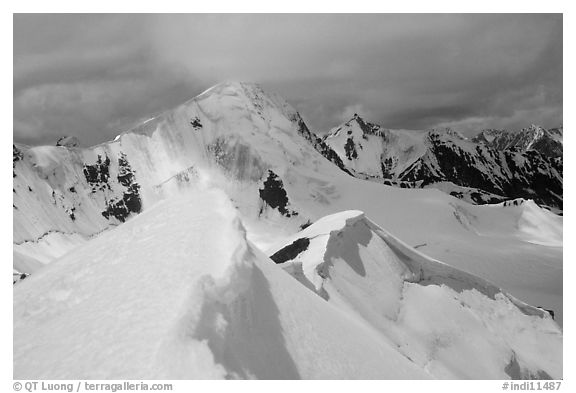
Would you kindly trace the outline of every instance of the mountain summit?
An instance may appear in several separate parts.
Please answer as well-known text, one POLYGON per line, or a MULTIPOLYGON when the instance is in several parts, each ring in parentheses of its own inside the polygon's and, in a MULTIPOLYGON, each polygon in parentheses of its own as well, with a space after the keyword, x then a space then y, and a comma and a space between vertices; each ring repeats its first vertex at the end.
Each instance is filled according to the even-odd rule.
POLYGON ((531 199, 555 211, 562 211, 563 168, 562 157, 562 129, 547 130, 534 126, 516 133, 492 130, 480 133, 476 138, 468 139, 452 129, 424 131, 390 130, 364 120, 356 114, 352 119, 329 131, 323 140, 341 159, 346 169, 358 177, 401 187, 429 187, 436 188, 473 203, 497 203, 505 200, 519 198, 531 199))
POLYGON ((532 125, 517 132, 510 132, 503 130, 488 129, 481 132, 472 139, 473 142, 480 143, 498 150, 513 150, 522 152, 530 150, 535 150, 548 157, 557 158, 562 158, 563 154, 563 127, 547 129, 538 126, 532 125))
MULTIPOLYGON (((152 118, 108 142, 87 148, 65 144, 58 146, 13 146, 14 371, 16 379, 67 378, 259 378, 266 379, 327 378, 402 379, 429 378, 562 378, 562 217, 522 198, 491 205, 474 205, 434 189, 403 189, 360 178, 363 171, 382 170, 381 154, 386 151, 390 173, 414 174, 431 168, 437 176, 446 176, 451 151, 471 154, 468 146, 479 146, 485 160, 493 149, 475 144, 452 132, 417 133, 382 129, 356 117, 324 139, 312 133, 296 110, 277 95, 268 93, 256 84, 229 82, 217 85, 177 107, 152 118)), ((363 176, 374 181, 377 171, 363 176)))

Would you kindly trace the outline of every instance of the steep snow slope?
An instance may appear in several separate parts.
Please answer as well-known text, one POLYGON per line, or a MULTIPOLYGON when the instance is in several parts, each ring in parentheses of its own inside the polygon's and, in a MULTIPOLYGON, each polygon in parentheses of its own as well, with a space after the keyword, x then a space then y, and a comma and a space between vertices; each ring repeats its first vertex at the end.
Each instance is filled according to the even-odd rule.
MULTIPOLYGON (((106 230, 133 218, 140 210, 145 211, 159 201, 184 193, 196 184, 205 183, 224 190, 239 210, 248 231, 247 237, 263 250, 280 242, 308 223, 338 211, 358 209, 399 238, 428 255, 487 279, 521 299, 537 306, 554 309, 561 323, 562 295, 562 248, 557 243, 553 246, 528 242, 519 226, 519 213, 515 208, 503 207, 473 206, 436 190, 404 190, 354 178, 340 169, 337 153, 329 154, 331 163, 317 151, 330 152, 329 147, 316 139, 295 111, 279 97, 265 93, 257 85, 242 83, 224 83, 210 89, 199 96, 120 135, 114 141, 86 149, 59 147, 14 147, 14 249, 18 254, 41 263, 50 261, 106 230)), ((562 232, 562 218, 551 223, 558 233, 562 232)), ((15 262, 23 269, 36 264, 15 262)))
MULTIPOLYGON (((120 223, 161 199, 178 192, 197 180, 198 168, 217 168, 214 175, 232 194, 239 193, 248 186, 254 188, 264 181, 271 167, 280 167, 283 171, 288 165, 305 166, 320 172, 335 172, 335 168, 309 146, 307 140, 297 133, 299 118, 298 114, 279 98, 262 92, 259 87, 249 84, 226 83, 216 86, 183 105, 147 121, 130 131, 118 136, 114 141, 86 149, 44 146, 40 147, 14 145, 14 241, 22 253, 35 254, 39 244, 48 234, 57 233, 87 238, 120 223)), ((258 192, 253 192, 244 205, 253 205, 251 210, 260 211, 258 192)))
POLYGON ((432 375, 400 353, 387 337, 376 332, 360 318, 328 304, 294 280, 248 242, 235 209, 222 191, 195 189, 187 195, 161 202, 127 223, 104 234, 49 265, 15 286, 14 295, 14 379, 143 379, 253 378, 266 379, 323 378, 363 379, 378 378, 434 378, 432 375))
POLYGON ((495 379, 545 377, 562 378, 562 333, 547 313, 518 301, 488 282, 428 258, 405 244, 369 220, 360 211, 349 211, 325 217, 288 240, 285 246, 275 251, 271 258, 303 284, 324 299, 349 313, 359 315, 392 340, 401 352, 434 375, 445 378, 491 378, 495 379))
POLYGON ((112 146, 84 149, 70 148, 63 146, 48 146, 30 147, 22 145, 14 145, 13 212, 13 233, 14 249, 23 255, 37 259, 44 264, 83 243, 91 237, 125 220, 130 214, 141 210, 140 199, 138 195, 139 186, 134 180, 131 167, 127 162, 124 155, 112 146), (115 155, 119 158, 111 160, 115 155))
POLYGON ((338 127, 333 128, 323 140, 342 158, 346 165, 357 173, 372 176, 392 177, 393 173, 401 173, 425 153, 427 149, 425 133, 414 131, 384 129, 371 123, 367 123, 357 116, 338 127))

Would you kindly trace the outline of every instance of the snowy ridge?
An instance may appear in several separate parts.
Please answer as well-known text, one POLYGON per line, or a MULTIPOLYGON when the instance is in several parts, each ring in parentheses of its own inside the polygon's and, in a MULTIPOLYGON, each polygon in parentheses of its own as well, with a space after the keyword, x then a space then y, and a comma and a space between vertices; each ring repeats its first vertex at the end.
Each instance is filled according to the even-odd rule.
MULTIPOLYGON (((262 249, 266 249, 298 231, 302 227, 323 217, 343 210, 360 209, 379 225, 384 226, 401 239, 428 255, 492 281, 529 303, 555 310, 558 321, 562 322, 562 247, 540 246, 522 237, 518 212, 510 209, 493 209, 489 206, 472 206, 433 189, 400 189, 358 179, 344 172, 340 157, 309 130, 298 114, 279 98, 264 92, 256 85, 236 82, 221 84, 180 106, 157 116, 128 132, 121 134, 115 141, 88 148, 14 146, 14 235, 17 269, 26 269, 59 257, 92 238, 126 221, 160 201, 185 192, 198 183, 205 183, 224 190, 238 209, 248 230, 248 237, 262 249), (39 263, 20 263, 20 256, 39 263)), ((386 133, 370 125, 368 137, 386 133)), ((555 232, 562 233, 562 218, 553 223, 555 232)))
MULTIPOLYGON (((85 149, 65 146, 50 146, 30 147, 14 144, 14 241, 19 244, 29 242, 29 249, 20 250, 32 256, 37 253, 36 244, 47 233, 57 232, 87 238, 122 222, 173 193, 179 194, 181 188, 195 181, 193 174, 198 168, 211 169, 222 172, 232 181, 257 182, 265 176, 268 168, 277 167, 283 169, 287 160, 294 162, 303 146, 309 156, 315 150, 296 132, 298 125, 288 119, 296 119, 297 113, 279 97, 264 94, 257 85, 237 83, 225 83, 216 86, 175 109, 155 117, 120 135, 113 141, 85 149), (252 146, 259 146, 257 152, 252 146)), ((329 172, 332 166, 317 159, 314 164, 329 172)), ((62 251, 70 250, 62 244, 62 251)))
POLYGON ((357 319, 325 303, 275 266, 270 260, 246 241, 243 228, 225 194, 216 190, 196 190, 187 196, 160 203, 133 220, 108 232, 28 278, 14 288, 14 375, 16 379, 68 378, 73 379, 180 379, 257 378, 261 379, 330 378, 368 379, 377 378, 429 378, 433 377, 402 355, 386 340, 357 319), (186 209, 190 205, 203 207, 199 209, 186 209))
POLYGON ((562 210, 562 129, 545 130, 535 126, 517 133, 510 133, 495 130, 485 131, 470 140, 453 130, 410 131, 400 130, 388 130, 364 120, 356 114, 352 119, 333 129, 325 136, 325 141, 339 156, 348 170, 358 177, 386 184, 412 188, 419 187, 431 187, 446 191, 451 188, 450 194, 476 204, 497 203, 507 199, 522 197, 535 200, 540 204, 555 210, 562 210), (468 190, 456 189, 462 187, 468 190))
POLYGON ((519 151, 535 150, 549 157, 562 157, 563 153, 563 127, 547 129, 534 125, 516 132, 510 132, 503 130, 496 130, 494 129, 484 130, 474 137, 471 141, 484 144, 498 150, 502 150, 513 149, 519 151))
POLYGON ((546 209, 542 209, 532 200, 517 199, 512 201, 507 201, 497 205, 503 207, 516 210, 518 215, 517 224, 517 228, 519 231, 519 237, 526 241, 547 246, 562 247, 563 243, 562 219, 557 215, 552 213, 546 209))
POLYGON ((272 258, 304 285, 332 304, 348 312, 357 314, 391 340, 403 354, 436 376, 442 378, 541 378, 545 376, 556 378, 561 375, 562 334, 546 312, 526 304, 505 293, 493 284, 429 258, 410 247, 356 211, 349 211, 325 217, 288 240, 287 246, 276 251, 272 258), (309 239, 306 248, 302 247, 297 255, 289 249, 298 241, 302 245, 302 239, 309 239), (462 368, 463 359, 467 365, 462 368))
MULTIPOLYGON (((557 324, 562 325, 562 219, 536 206, 472 205, 435 189, 401 189, 353 177, 336 152, 307 128, 299 114, 276 95, 265 93, 255 84, 230 82, 216 86, 180 106, 152 118, 110 142, 84 149, 75 146, 43 147, 14 146, 14 230, 15 368, 20 376, 134 377, 219 378, 351 378, 558 377, 558 326, 550 318, 523 314, 522 304, 500 294, 500 288, 527 303, 554 311, 557 324), (488 350, 473 362, 479 368, 461 369, 450 360, 443 347, 462 355, 461 341, 438 319, 448 312, 488 350), (270 255, 294 243, 289 255, 303 253, 308 261, 321 261, 330 256, 317 275, 316 264, 291 262, 282 264, 293 278, 258 250, 270 255), (485 336, 486 330, 469 321, 472 314, 497 332, 491 342, 485 336), (314 222, 307 230, 316 232, 317 237, 299 241, 299 231, 314 222), (496 284, 482 291, 484 281, 455 271, 450 265, 496 284), (550 323, 550 337, 540 342, 542 324, 550 323), (372 226, 377 225, 405 245, 397 245, 372 226), (547 354, 535 361, 519 347, 547 354), (136 363, 119 365, 121 354, 129 354, 136 363), (99 358, 93 342, 102 342, 106 350, 99 358), (458 291, 454 286, 466 278, 469 285, 458 291), (406 243, 425 255, 423 263, 406 243), (333 220, 325 229, 318 230, 317 223, 333 220), (518 325, 529 326, 524 335, 516 332, 518 325), (52 353, 68 361, 56 365, 52 353), (514 345, 511 331, 523 342, 514 345), (467 315, 458 300, 470 307, 467 315), (430 322, 435 329, 421 331, 430 322), (426 298, 439 300, 428 306, 426 298), (354 262, 348 269, 344 259, 354 262), (427 275, 419 276, 419 265, 427 275)), ((368 124, 367 138, 387 136, 387 131, 368 124)), ((469 144, 454 134, 438 137, 456 141, 457 146, 469 144)), ((409 147, 411 143, 407 132, 397 134, 409 147)), ((442 163, 430 160, 438 174, 442 163)))

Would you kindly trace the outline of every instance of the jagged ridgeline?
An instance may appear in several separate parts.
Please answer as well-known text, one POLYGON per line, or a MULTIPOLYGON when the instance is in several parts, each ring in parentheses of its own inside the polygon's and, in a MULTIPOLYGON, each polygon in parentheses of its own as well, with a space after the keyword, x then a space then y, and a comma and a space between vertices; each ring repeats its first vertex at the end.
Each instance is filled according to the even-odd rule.
POLYGON ((470 139, 450 129, 428 131, 390 130, 368 122, 356 114, 352 119, 332 129, 322 140, 338 154, 347 171, 358 177, 404 188, 437 188, 461 199, 477 204, 496 203, 515 198, 532 199, 542 206, 561 213, 563 206, 563 187, 562 128, 548 130, 535 126, 516 132, 508 132, 500 130, 487 130, 470 139))
MULTIPOLYGON (((332 138, 321 138, 310 131, 299 114, 282 99, 250 83, 223 83, 168 111, 146 121, 106 143, 84 149, 72 138, 63 138, 54 146, 13 145, 14 265, 14 371, 18 379, 79 378, 141 379, 248 378, 280 379, 295 378, 435 378, 562 378, 562 218, 524 198, 489 206, 474 205, 448 195, 448 191, 468 192, 474 189, 434 180, 431 185, 459 188, 440 191, 422 188, 422 179, 405 180, 418 190, 387 187, 374 180, 381 172, 418 174, 417 160, 439 179, 448 179, 447 168, 434 160, 442 158, 455 167, 458 159, 443 151, 453 143, 467 153, 457 134, 391 133, 358 119, 359 133, 343 128, 332 138), (393 154, 382 160, 381 151, 384 141, 393 154), (431 148, 434 137, 442 147, 431 148)), ((468 173, 458 167, 453 176, 468 173)), ((458 154, 467 161, 475 155, 458 154)))
MULTIPOLYGON (((255 215, 265 216, 278 212, 282 217, 294 219, 294 229, 310 224, 310 217, 298 211, 291 202, 291 181, 286 182, 287 162, 301 166, 311 165, 328 173, 340 171, 328 161, 347 171, 338 155, 308 129, 300 115, 278 96, 264 93, 256 84, 226 83, 217 86, 176 108, 149 120, 118 136, 115 140, 84 149, 75 137, 62 137, 52 146, 33 147, 19 144, 13 145, 13 178, 14 240, 19 260, 26 259, 19 254, 46 262, 108 228, 120 224, 166 197, 183 192, 199 182, 199 170, 218 172, 227 184, 236 184, 247 193, 246 198, 261 206, 255 215), (38 254, 48 242, 63 243, 53 255, 38 254), (315 151, 315 147, 327 157, 327 162, 315 151)), ((38 264, 17 262, 21 273, 31 273, 38 264)), ((317 191, 317 198, 325 198, 325 190, 317 191)), ((247 209, 247 203, 239 203, 247 209)))
POLYGON ((277 95, 263 92, 258 85, 244 83, 225 83, 216 86, 176 108, 146 121, 109 142, 83 149, 75 137, 63 137, 53 146, 32 147, 19 144, 13 145, 13 179, 14 241, 19 251, 45 261, 58 255, 40 256, 28 249, 42 249, 42 244, 61 236, 67 239, 58 254, 99 233, 128 219, 170 195, 178 194, 199 181, 199 171, 212 170, 223 175, 232 198, 238 199, 238 206, 258 217, 266 217, 275 211, 294 222, 294 230, 307 225, 317 216, 318 207, 310 208, 302 204, 302 200, 311 200, 320 207, 328 206, 342 194, 328 179, 337 178, 342 174, 406 188, 433 187, 472 203, 493 203, 521 197, 558 210, 562 208, 562 156, 550 157, 537 149, 550 133, 555 139, 545 151, 558 151, 562 130, 551 133, 535 128, 531 145, 519 137, 505 144, 486 131, 482 138, 506 149, 497 151, 492 145, 471 142, 453 132, 435 132, 422 133, 384 129, 357 116, 322 138, 311 132, 298 112, 277 95))

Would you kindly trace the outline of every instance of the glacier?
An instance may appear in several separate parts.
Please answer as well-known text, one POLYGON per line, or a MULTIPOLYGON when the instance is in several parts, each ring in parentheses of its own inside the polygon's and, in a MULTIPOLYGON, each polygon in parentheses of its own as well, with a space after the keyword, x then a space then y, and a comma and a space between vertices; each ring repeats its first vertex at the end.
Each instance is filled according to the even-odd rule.
POLYGON ((14 285, 14 378, 209 378, 318 379, 551 378, 562 378, 562 218, 529 201, 476 206, 434 189, 401 189, 355 178, 317 151, 321 143, 307 128, 299 113, 281 98, 249 83, 225 82, 109 141, 93 147, 14 145, 13 220, 13 267, 15 275, 30 274, 14 285), (302 237, 310 236, 308 247, 297 259, 277 264, 270 257, 302 237), (458 326, 469 328, 474 339, 465 340, 458 326), (465 356, 475 366, 454 363, 457 356, 465 356), (330 236, 330 231, 355 234, 341 239, 330 236), (350 247, 330 247, 340 241, 350 247), (555 311, 554 321, 544 309, 555 311))

